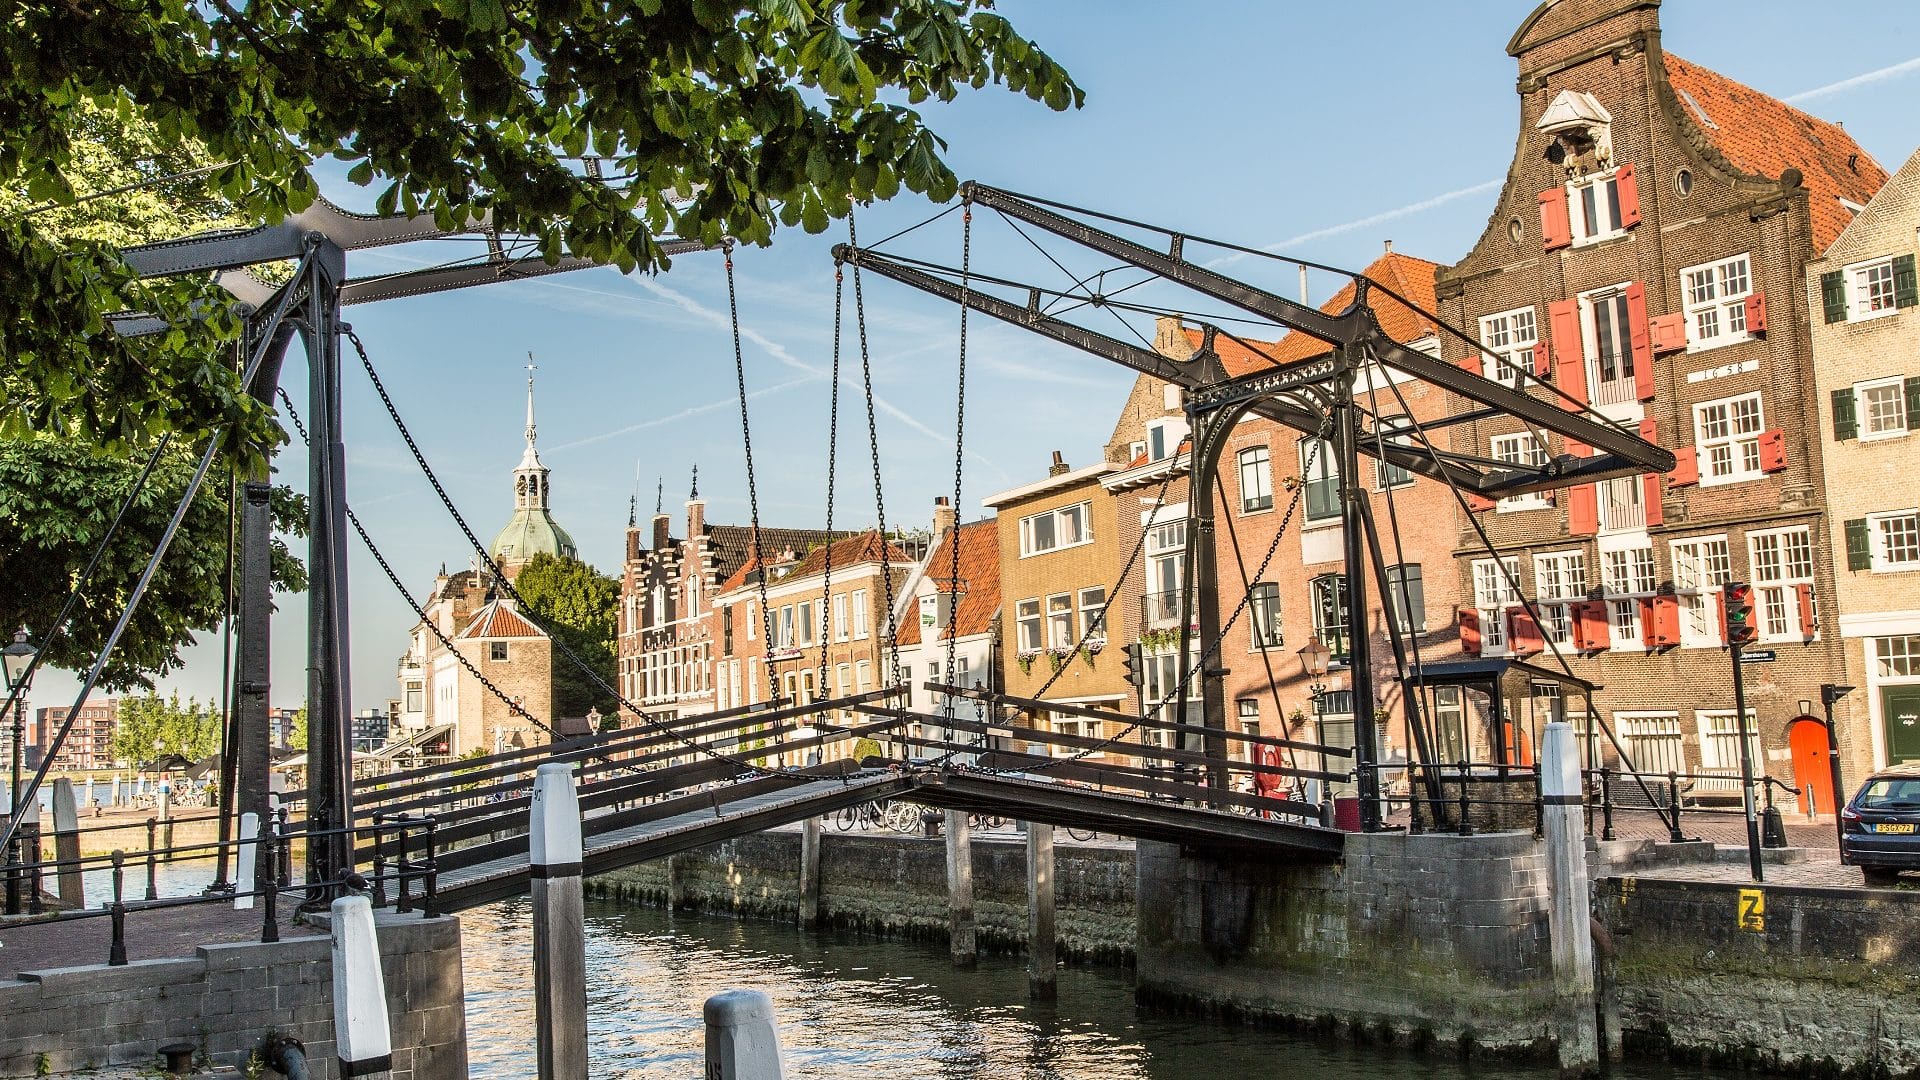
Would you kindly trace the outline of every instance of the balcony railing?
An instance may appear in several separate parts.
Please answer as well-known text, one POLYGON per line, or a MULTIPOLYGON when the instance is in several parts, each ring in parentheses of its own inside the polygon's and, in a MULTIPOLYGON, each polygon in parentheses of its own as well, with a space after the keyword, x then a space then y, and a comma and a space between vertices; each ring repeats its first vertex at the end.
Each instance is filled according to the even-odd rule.
POLYGON ((1178 627, 1182 613, 1182 590, 1170 590, 1144 594, 1141 600, 1141 623, 1143 631, 1169 629, 1178 627))
POLYGON ((1610 405, 1638 400, 1637 382, 1629 369, 1632 362, 1630 354, 1617 357, 1602 357, 1588 365, 1589 400, 1592 405, 1610 405), (1618 373, 1617 377, 1610 379, 1602 379, 1602 368, 1618 373))
POLYGON ((1599 525, 1603 531, 1619 531, 1643 528, 1647 523, 1646 507, 1637 488, 1639 477, 1632 477, 1606 482, 1599 486, 1599 525))

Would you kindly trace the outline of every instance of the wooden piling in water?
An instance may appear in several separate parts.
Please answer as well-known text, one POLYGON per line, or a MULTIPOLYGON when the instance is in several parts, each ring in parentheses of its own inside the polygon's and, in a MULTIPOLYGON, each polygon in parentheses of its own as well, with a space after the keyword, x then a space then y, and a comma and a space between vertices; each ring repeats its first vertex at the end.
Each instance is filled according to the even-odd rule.
POLYGON ((1029 903, 1029 996, 1037 1000, 1053 1000, 1057 995, 1057 947, 1055 913, 1053 825, 1029 822, 1027 830, 1027 860, 1029 903))
POLYGON ((944 812, 950 941, 950 955, 955 968, 973 968, 977 962, 977 926, 974 908, 973 872, 969 815, 966 811, 949 809, 944 812))

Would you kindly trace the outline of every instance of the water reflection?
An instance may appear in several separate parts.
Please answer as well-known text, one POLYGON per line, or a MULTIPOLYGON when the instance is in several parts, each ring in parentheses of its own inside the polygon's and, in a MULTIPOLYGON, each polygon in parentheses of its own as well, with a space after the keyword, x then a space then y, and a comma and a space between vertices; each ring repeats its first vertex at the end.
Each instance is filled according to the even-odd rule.
MULTIPOLYGON (((1410 1059, 1389 1050, 1359 1048, 1188 1018, 1136 1014, 1128 972, 1107 968, 1062 968, 1057 1004, 1028 1005, 1023 964, 1018 958, 986 958, 975 972, 954 971, 941 948, 835 934, 809 934, 787 926, 675 914, 588 902, 589 1033, 594 1078, 681 1080, 703 1074, 701 1005, 713 993, 746 986, 773 997, 791 1080, 880 1076, 890 1080, 1042 1080, 1213 1080, 1280 1075, 1296 1078, 1476 1077, 1545 1080, 1552 1070, 1477 1066, 1468 1071, 1449 1063, 1410 1059)), ((531 996, 531 912, 524 898, 464 914, 470 1069, 476 1078, 534 1077, 534 1009, 531 996)), ((1665 1069, 1614 1074, 1644 1080, 1680 1076, 1665 1069)))

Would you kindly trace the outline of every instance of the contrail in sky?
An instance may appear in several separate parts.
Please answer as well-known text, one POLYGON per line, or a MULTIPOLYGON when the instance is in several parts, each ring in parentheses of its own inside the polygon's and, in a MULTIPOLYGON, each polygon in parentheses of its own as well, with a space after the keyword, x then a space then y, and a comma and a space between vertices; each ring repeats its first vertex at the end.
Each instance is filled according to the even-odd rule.
MULTIPOLYGON (((731 395, 723 399, 689 407, 674 413, 610 431, 550 447, 549 452, 564 451, 647 429, 658 427, 724 408, 736 406, 739 395, 731 395)), ((750 391, 747 396, 751 400, 779 393, 803 385, 823 380, 825 375, 805 375, 783 383, 750 391)))
MULTIPOLYGON (((1261 246, 1262 251, 1276 253, 1301 244, 1347 233, 1389 221, 1423 212, 1466 197, 1498 189, 1506 180, 1502 177, 1448 192, 1347 222, 1321 228, 1261 246)), ((1243 252, 1234 252, 1202 265, 1213 268, 1233 263, 1250 256, 1243 252)))
POLYGON ((1920 70, 1920 56, 1789 96, 1781 99, 1789 103, 1797 103, 1844 92, 1858 87, 1896 78, 1920 70))

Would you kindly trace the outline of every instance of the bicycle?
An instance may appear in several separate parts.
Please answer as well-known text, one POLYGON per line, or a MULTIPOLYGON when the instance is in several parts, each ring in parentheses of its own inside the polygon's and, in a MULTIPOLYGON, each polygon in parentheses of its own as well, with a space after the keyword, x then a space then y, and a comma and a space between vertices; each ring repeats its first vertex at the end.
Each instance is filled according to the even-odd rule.
POLYGON ((968 820, 970 829, 981 830, 994 830, 1003 828, 1006 824, 1006 819, 996 815, 977 813, 969 813, 968 820))
POLYGON ((1065 830, 1069 838, 1082 842, 1089 842, 1097 838, 1099 834, 1095 831, 1081 831, 1068 826, 1065 830))

